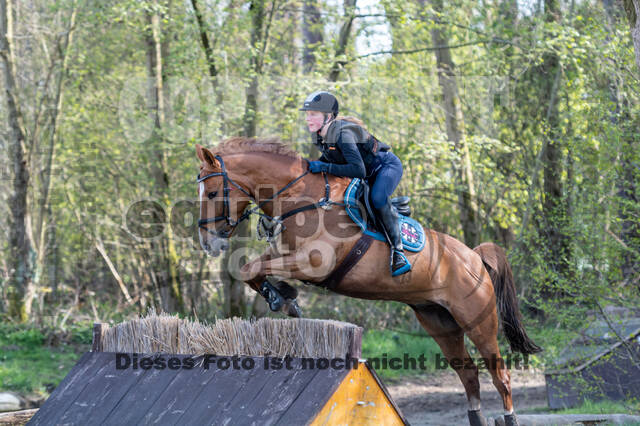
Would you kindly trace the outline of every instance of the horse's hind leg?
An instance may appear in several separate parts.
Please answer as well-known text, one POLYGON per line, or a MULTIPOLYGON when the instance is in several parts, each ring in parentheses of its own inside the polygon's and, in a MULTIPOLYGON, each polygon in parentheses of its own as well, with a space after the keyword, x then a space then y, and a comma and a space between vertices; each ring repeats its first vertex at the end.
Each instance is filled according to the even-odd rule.
POLYGON ((481 426, 486 425, 486 421, 481 412, 480 389, 477 366, 473 362, 466 349, 464 342, 464 331, 456 322, 450 313, 443 307, 439 305, 420 305, 412 307, 420 324, 435 339, 444 355, 458 375, 465 389, 468 401, 468 413, 470 426, 481 426))
POLYGON ((497 340, 498 320, 495 305, 489 305, 485 311, 471 320, 468 310, 465 314, 467 320, 466 324, 474 324, 470 327, 464 327, 466 333, 479 351, 492 377, 493 383, 503 399, 503 405, 505 412, 505 424, 508 426, 518 425, 517 421, 513 408, 510 374, 502 357, 501 356, 497 340))

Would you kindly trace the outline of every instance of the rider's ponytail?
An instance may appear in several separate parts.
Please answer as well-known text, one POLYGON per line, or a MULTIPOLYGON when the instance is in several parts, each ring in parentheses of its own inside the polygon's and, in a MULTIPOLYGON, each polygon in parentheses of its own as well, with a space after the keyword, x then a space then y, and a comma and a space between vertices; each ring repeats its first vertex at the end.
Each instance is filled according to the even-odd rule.
POLYGON ((361 127, 366 131, 367 131, 366 127, 363 121, 358 118, 351 116, 338 116, 337 118, 336 116, 336 120, 342 120, 351 122, 356 124, 361 127))

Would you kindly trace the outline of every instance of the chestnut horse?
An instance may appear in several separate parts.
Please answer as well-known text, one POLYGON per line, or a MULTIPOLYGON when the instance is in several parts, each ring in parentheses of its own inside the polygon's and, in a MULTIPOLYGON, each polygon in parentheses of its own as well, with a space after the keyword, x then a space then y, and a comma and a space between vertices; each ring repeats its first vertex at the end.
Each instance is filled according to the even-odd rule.
MULTIPOLYGON (((282 220, 282 231, 268 249, 258 258, 245 264, 240 270, 242 280, 259 293, 268 276, 296 279, 308 283, 322 282, 347 255, 361 235, 361 229, 350 220, 341 202, 350 179, 308 172, 308 162, 273 139, 232 138, 221 143, 213 151, 196 144, 197 157, 202 161, 198 177, 200 205, 199 235, 201 246, 210 256, 217 256, 229 246, 228 241, 238 223, 260 208, 260 214, 271 220, 300 207, 301 211, 282 220), (312 206, 327 195, 332 201, 324 203, 324 207, 312 206), (247 209, 250 200, 257 204, 257 208, 247 209)), ((427 229, 427 243, 421 252, 406 254, 413 266, 411 272, 395 277, 391 276, 389 265, 390 248, 386 243, 375 240, 362 258, 343 278, 333 291, 352 297, 403 302, 413 309, 421 325, 435 340, 464 385, 469 405, 469 421, 473 425, 486 423, 481 413, 478 370, 465 348, 464 337, 465 332, 485 360, 498 360, 487 365, 495 386, 503 399, 506 424, 518 424, 513 409, 510 375, 501 357, 497 340, 498 324, 497 309, 501 315, 503 330, 513 351, 529 354, 542 350, 529 339, 522 325, 511 270, 503 250, 493 243, 485 243, 472 250, 453 237, 427 229)), ((299 316, 295 290, 283 282, 276 286, 286 301, 279 309, 291 316, 299 316)))

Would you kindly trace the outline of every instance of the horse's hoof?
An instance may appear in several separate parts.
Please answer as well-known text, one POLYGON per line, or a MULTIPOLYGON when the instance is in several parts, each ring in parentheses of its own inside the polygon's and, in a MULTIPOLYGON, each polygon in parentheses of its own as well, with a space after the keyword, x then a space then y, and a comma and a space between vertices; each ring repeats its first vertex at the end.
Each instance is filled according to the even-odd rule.
POLYGON ((476 410, 468 410, 468 415, 470 426, 487 426, 487 422, 480 409, 476 410))
POLYGON ((299 307, 295 299, 291 300, 288 300, 285 304, 283 310, 283 312, 287 314, 290 317, 296 318, 300 318, 302 315, 301 309, 299 307))
POLYGON ((519 425, 515 414, 505 414, 504 416, 505 422, 505 426, 517 426, 519 425))
POLYGON ((268 281, 264 281, 260 289, 260 292, 267 302, 271 311, 276 312, 280 311, 285 302, 284 298, 282 296, 275 287, 271 285, 268 281))

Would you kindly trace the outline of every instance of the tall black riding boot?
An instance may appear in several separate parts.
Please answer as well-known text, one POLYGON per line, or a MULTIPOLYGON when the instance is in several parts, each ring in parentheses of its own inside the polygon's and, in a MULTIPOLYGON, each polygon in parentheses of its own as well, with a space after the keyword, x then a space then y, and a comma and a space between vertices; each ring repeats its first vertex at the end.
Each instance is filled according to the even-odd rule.
POLYGON ((391 268, 392 276, 397 276, 405 273, 411 270, 411 264, 405 256, 400 232, 400 227, 397 213, 389 200, 386 203, 382 208, 378 209, 378 212, 391 244, 391 268))

